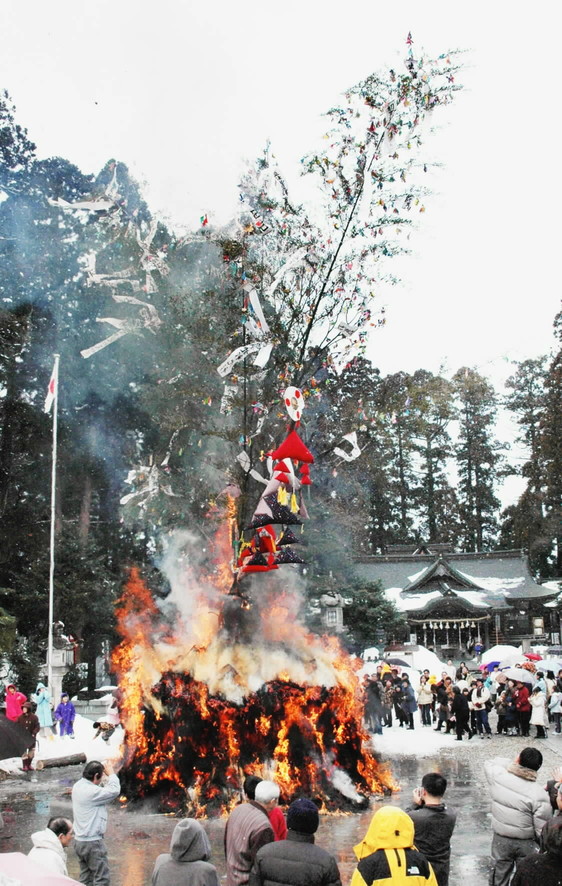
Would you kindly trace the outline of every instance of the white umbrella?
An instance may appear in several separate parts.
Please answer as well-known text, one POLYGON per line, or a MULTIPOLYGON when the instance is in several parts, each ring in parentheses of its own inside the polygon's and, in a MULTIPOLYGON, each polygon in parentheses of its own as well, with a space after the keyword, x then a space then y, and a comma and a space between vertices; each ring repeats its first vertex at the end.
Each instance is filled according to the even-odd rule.
POLYGON ((481 663, 486 664, 492 661, 502 661, 502 659, 507 657, 510 653, 514 653, 521 657, 521 647, 516 647, 512 645, 501 645, 501 644, 492 647, 484 652, 481 657, 481 663))
POLYGON ((536 678, 531 672, 523 668, 510 667, 502 671, 503 673, 509 680, 519 681, 525 683, 529 683, 532 687, 536 682, 536 678))
POLYGON ((500 670, 501 670, 507 667, 520 665, 526 660, 524 656, 520 653, 510 653, 500 660, 499 665, 500 670))
POLYGON ((544 672, 549 671, 553 671, 556 677, 558 675, 558 671, 562 669, 562 659, 556 659, 548 658, 535 662, 537 669, 544 672))

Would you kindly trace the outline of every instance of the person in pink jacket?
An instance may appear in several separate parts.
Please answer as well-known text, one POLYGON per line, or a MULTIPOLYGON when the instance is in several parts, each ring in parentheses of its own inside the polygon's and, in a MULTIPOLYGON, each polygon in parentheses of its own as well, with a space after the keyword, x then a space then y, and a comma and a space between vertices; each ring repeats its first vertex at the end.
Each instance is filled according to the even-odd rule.
POLYGON ((6 718, 12 721, 17 721, 23 712, 22 705, 27 699, 25 695, 17 690, 14 684, 9 684, 6 688, 5 700, 6 708, 6 718))

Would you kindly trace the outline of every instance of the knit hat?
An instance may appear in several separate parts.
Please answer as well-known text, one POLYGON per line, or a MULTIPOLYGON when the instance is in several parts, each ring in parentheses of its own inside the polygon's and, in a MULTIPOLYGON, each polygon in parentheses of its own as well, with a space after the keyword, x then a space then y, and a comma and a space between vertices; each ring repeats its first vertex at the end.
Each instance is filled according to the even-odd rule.
POLYGON ((300 833, 312 835, 316 832, 319 826, 319 816, 318 809, 314 802, 306 798, 299 798, 290 805, 287 812, 287 827, 292 830, 300 833))

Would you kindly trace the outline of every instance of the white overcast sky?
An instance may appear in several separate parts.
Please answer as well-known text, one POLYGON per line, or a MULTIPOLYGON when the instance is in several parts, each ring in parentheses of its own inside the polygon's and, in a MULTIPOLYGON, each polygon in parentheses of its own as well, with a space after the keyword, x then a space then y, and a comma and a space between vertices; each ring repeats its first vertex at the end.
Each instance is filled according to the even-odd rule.
POLYGON ((499 382, 510 373, 509 358, 519 360, 546 352, 553 346, 552 321, 560 305, 559 275, 561 178, 558 111, 559 105, 561 3, 557 2, 399 2, 372 0, 285 0, 281 3, 171 0, 47 0, 2 0, 0 7, 0 87, 8 89, 41 157, 63 155, 86 172, 96 172, 112 157, 125 161, 143 185, 151 208, 177 227, 196 226, 202 213, 219 223, 227 220, 237 202, 237 182, 244 160, 255 158, 268 138, 286 176, 299 187, 298 160, 319 142, 325 127, 320 117, 346 89, 380 66, 397 66, 406 55, 406 34, 411 30, 416 52, 425 47, 432 55, 456 48, 466 50, 466 69, 456 78, 466 86, 452 107, 434 115, 444 125, 429 147, 433 159, 443 163, 418 231, 411 235, 412 256, 395 266, 404 282, 386 293, 388 326, 374 333, 370 356, 383 372, 470 365, 499 382))

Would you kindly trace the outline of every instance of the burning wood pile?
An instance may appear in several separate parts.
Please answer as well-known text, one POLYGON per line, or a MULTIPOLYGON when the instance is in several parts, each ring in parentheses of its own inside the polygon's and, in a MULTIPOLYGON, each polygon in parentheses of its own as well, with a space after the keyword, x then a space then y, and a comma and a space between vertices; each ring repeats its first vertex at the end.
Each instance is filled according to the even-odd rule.
POLYGON ((197 577, 187 568, 167 603, 168 617, 158 606, 134 569, 116 612, 122 641, 114 652, 113 666, 119 676, 122 721, 126 731, 125 763, 120 775, 125 795, 130 801, 152 799, 158 811, 176 811, 196 816, 219 814, 239 801, 241 784, 246 774, 254 773, 273 778, 280 785, 282 799, 288 803, 295 794, 311 796, 327 810, 364 808, 370 795, 394 788, 391 775, 365 747, 368 737, 362 727, 362 695, 351 662, 334 638, 320 638, 307 632, 294 616, 299 604, 297 591, 287 590, 288 582, 269 575, 266 585, 260 577, 259 600, 250 606, 246 598, 233 597, 197 577))

